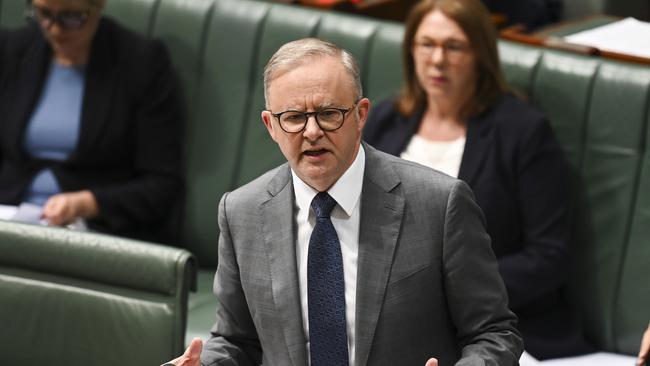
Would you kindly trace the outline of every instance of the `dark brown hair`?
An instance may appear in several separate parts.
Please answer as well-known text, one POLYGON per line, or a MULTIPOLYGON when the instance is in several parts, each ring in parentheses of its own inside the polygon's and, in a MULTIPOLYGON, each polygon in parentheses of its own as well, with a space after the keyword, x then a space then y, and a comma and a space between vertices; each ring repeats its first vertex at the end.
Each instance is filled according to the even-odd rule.
POLYGON ((495 102, 503 94, 508 91, 508 86, 500 68, 497 46, 497 34, 488 11, 479 0, 423 0, 412 8, 407 19, 402 47, 402 54, 405 84, 396 103, 400 113, 407 116, 412 114, 426 102, 426 95, 416 76, 413 54, 414 37, 421 22, 426 15, 435 10, 439 10, 446 16, 457 23, 467 37, 476 60, 477 76, 475 94, 464 107, 463 117, 477 116, 495 102))

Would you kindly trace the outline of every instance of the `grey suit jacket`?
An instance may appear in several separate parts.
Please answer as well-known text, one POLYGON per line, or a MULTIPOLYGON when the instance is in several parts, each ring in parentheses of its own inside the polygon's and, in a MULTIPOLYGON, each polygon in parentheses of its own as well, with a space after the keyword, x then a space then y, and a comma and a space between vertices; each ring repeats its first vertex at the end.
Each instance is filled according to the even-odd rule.
MULTIPOLYGON (((356 365, 424 366, 429 356, 438 358, 441 366, 455 365, 516 365, 523 347, 520 336, 515 327, 516 317, 507 309, 507 297, 485 229, 483 216, 466 184, 430 169, 380 152, 365 144, 366 162, 361 201, 356 318, 356 365)), ((219 263, 215 279, 214 290, 219 302, 211 339, 203 346, 202 365, 231 365, 300 366, 307 365, 306 337, 303 331, 295 250, 296 234, 294 194, 289 165, 285 164, 232 192, 224 195, 219 205, 219 263)))

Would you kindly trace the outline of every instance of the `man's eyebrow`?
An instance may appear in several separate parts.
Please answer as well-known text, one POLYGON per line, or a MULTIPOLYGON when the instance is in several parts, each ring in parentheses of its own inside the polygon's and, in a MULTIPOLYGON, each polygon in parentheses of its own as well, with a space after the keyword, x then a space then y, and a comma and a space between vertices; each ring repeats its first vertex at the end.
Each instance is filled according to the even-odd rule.
POLYGON ((317 109, 337 108, 340 108, 344 105, 340 103, 330 102, 326 102, 317 106, 317 109))
MULTIPOLYGON (((342 108, 345 106, 344 105, 340 103, 330 102, 324 102, 314 106, 314 111, 317 111, 330 108, 342 108)), ((288 106, 281 111, 294 111, 307 112, 308 110, 304 108, 304 105, 297 105, 297 104, 292 106, 288 106)))

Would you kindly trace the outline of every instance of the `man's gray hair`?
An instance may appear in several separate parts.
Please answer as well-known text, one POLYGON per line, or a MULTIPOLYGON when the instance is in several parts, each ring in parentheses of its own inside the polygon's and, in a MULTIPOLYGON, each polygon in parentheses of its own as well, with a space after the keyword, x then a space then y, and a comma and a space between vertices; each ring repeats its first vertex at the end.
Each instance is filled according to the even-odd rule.
POLYGON ((353 56, 347 51, 330 42, 325 41, 315 38, 306 38, 294 41, 285 44, 279 48, 266 65, 264 71, 264 94, 267 107, 269 98, 268 91, 271 82, 283 72, 303 64, 311 59, 319 57, 338 57, 349 75, 353 83, 355 98, 357 100, 361 99, 363 95, 359 67, 353 56))

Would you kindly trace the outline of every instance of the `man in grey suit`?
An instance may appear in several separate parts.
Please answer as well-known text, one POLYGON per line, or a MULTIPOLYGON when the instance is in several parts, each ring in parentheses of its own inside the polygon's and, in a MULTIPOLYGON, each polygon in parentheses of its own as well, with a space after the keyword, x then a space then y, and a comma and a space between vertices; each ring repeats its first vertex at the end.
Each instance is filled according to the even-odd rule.
POLYGON ((517 365, 523 347, 513 313, 508 310, 506 292, 498 271, 481 212, 466 184, 427 168, 384 154, 361 142, 361 133, 371 104, 362 94, 358 67, 350 54, 334 45, 312 38, 287 43, 276 52, 264 70, 266 110, 261 113, 265 126, 289 162, 222 197, 219 207, 219 261, 214 288, 219 304, 211 337, 204 345, 196 338, 184 354, 170 363, 177 365, 201 365, 351 366, 517 365))

